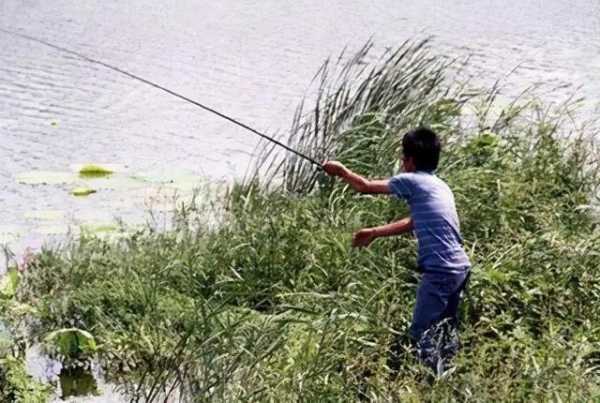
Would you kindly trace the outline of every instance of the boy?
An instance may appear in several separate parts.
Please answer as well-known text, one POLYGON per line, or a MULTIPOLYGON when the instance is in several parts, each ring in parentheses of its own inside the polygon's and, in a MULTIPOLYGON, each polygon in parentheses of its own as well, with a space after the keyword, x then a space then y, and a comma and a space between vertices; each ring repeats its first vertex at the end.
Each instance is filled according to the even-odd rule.
MULTIPOLYGON (((429 129, 421 127, 405 134, 402 141, 403 151, 402 161, 404 172, 387 180, 369 180, 351 171, 335 160, 326 162, 323 167, 328 174, 340 177, 358 192, 374 194, 391 194, 408 202, 411 216, 382 226, 362 229, 354 234, 352 244, 356 247, 366 247, 377 238, 401 234, 413 231, 418 241, 418 265, 422 275, 419 283, 412 322, 409 333, 412 342, 423 348, 423 337, 425 332, 433 326, 443 321, 448 322, 454 329, 458 322, 458 308, 461 292, 469 276, 470 262, 463 248, 453 194, 447 184, 436 176, 434 172, 438 165, 441 146, 438 136, 429 129)), ((438 367, 437 361, 428 364, 438 367)))

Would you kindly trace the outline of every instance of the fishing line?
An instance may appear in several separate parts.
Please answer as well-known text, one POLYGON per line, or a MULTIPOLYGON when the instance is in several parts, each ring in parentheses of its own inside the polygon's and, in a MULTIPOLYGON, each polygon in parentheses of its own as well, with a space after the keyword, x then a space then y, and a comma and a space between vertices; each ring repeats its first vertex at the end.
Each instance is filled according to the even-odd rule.
POLYGON ((15 32, 0 28, 0 32, 15 36, 42 44, 62 52, 73 55, 88 62, 100 65, 104 67, 144 83, 183 100, 214 114, 251 132, 291 152, 317 166, 317 169, 324 169, 321 163, 306 155, 255 129, 227 115, 201 103, 139 76, 99 60, 94 59, 82 54, 60 46, 56 45, 35 37, 20 33, 15 32))

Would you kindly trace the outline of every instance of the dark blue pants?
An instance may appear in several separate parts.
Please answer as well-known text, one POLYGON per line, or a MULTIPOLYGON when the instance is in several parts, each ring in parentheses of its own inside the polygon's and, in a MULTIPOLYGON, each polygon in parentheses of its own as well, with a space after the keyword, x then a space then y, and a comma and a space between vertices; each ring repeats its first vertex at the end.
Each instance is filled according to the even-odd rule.
POLYGON ((458 322, 458 310, 461 293, 468 279, 469 271, 460 274, 423 272, 418 288, 412 323, 409 332, 409 334, 413 342, 418 342, 421 338, 424 332, 437 323, 447 319, 453 327, 457 326, 458 322))

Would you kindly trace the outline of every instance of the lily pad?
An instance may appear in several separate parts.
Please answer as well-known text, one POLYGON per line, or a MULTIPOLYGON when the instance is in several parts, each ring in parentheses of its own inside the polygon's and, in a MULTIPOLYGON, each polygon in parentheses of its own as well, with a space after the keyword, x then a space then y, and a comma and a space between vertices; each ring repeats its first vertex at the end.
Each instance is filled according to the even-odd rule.
POLYGON ((93 187, 96 189, 122 191, 135 190, 147 186, 147 184, 139 180, 129 176, 121 175, 116 174, 109 177, 99 178, 93 178, 93 187))
POLYGON ((81 170, 95 170, 98 168, 104 171, 109 171, 114 174, 115 173, 122 173, 126 170, 126 166, 121 164, 108 163, 92 162, 88 162, 84 163, 75 163, 68 165, 73 172, 80 173, 81 170))
POLYGON ((134 179, 150 183, 167 183, 173 180, 172 176, 163 174, 165 173, 152 174, 154 173, 149 173, 147 174, 141 174, 132 176, 134 179))
POLYGON ((71 191, 72 195, 81 197, 82 196, 87 196, 91 194, 96 193, 96 190, 89 188, 83 187, 80 187, 76 188, 71 191))
POLYGON ((172 188, 148 188, 144 198, 144 204, 150 211, 157 212, 172 212, 182 205, 190 205, 194 197, 193 193, 179 191, 172 188))
POLYGON ((47 185, 66 184, 75 182, 78 180, 77 176, 72 173, 68 172, 52 171, 33 171, 29 172, 22 173, 16 176, 17 182, 24 184, 29 184, 34 185, 43 184, 47 185))
POLYGON ((175 191, 186 193, 192 192, 194 190, 207 186, 209 183, 205 177, 192 174, 177 174, 172 176, 162 175, 153 175, 141 176, 140 179, 151 183, 160 184, 163 188, 175 191))
POLYGON ((208 183, 206 178, 196 175, 188 173, 179 173, 169 174, 160 173, 156 174, 137 175, 136 178, 147 182, 167 185, 171 187, 188 187, 193 184, 193 188, 208 183))
POLYGON ((113 174, 114 172, 113 170, 101 165, 95 164, 84 164, 79 170, 79 175, 84 178, 93 178, 104 177, 113 174))
POLYGON ((64 213, 59 210, 36 210, 34 211, 27 212, 23 215, 26 219, 35 220, 52 221, 56 221, 60 220, 64 217, 64 213))

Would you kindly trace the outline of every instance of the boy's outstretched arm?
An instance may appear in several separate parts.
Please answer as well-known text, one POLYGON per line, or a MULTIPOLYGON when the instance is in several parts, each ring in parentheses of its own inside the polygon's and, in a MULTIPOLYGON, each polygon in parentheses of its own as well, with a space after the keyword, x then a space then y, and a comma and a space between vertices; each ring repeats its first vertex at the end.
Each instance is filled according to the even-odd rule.
POLYGON ((390 193, 389 184, 389 180, 369 180, 353 172, 337 161, 328 161, 323 164, 324 170, 330 175, 339 177, 346 182, 355 190, 361 193, 377 194, 386 193, 390 193))
POLYGON ((354 234, 352 244, 355 247, 366 247, 377 238, 402 234, 410 231, 414 228, 412 218, 409 217, 384 225, 376 227, 361 229, 354 234))

